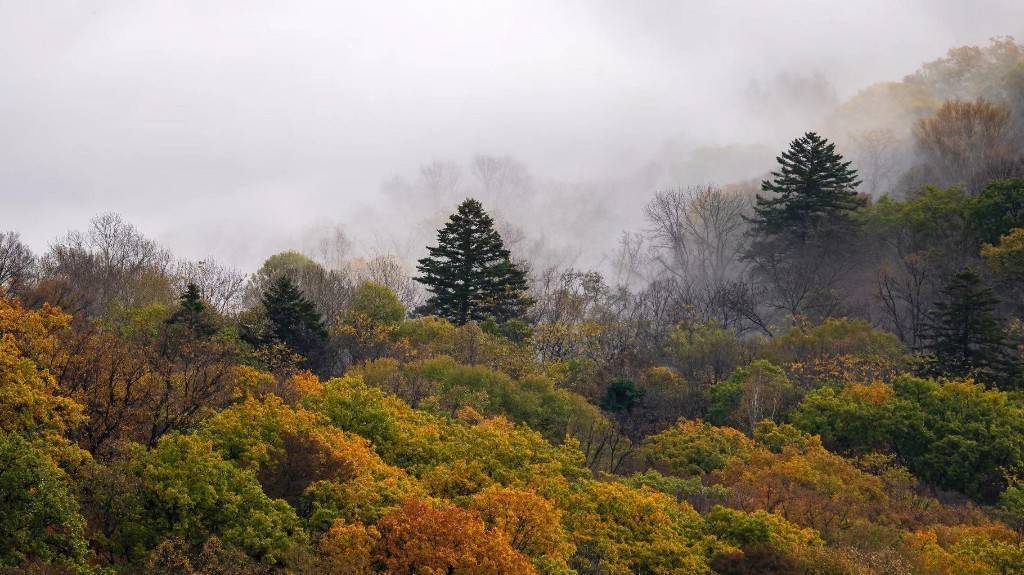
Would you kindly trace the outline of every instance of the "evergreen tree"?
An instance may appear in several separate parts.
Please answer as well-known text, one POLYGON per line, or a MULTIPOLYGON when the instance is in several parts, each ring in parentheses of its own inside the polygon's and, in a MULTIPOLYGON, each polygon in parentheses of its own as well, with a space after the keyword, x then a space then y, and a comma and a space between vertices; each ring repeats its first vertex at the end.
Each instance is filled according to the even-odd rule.
POLYGON ((428 248, 429 256, 419 260, 417 268, 421 275, 414 279, 426 286, 431 295, 419 311, 443 317, 460 325, 472 320, 494 319, 499 322, 504 322, 521 316, 532 302, 526 294, 527 284, 525 272, 512 262, 499 234, 494 228, 493 221, 477 200, 467 199, 459 206, 457 211, 438 232, 438 246, 428 248))
POLYGON ((316 357, 323 348, 327 338, 327 333, 320 316, 313 303, 309 301, 286 275, 281 275, 273 281, 269 288, 265 291, 261 299, 267 322, 259 343, 270 344, 277 342, 283 343, 296 352, 311 360, 316 357))
POLYGON ((772 195, 757 195, 753 218, 749 218, 752 240, 744 258, 753 264, 751 270, 760 284, 767 287, 766 305, 793 318, 800 316, 822 317, 835 313, 840 301, 837 289, 844 275, 854 268, 857 252, 853 240, 854 222, 850 215, 867 202, 854 191, 859 182, 856 170, 836 152, 834 145, 811 131, 791 142, 789 149, 778 156, 779 169, 762 182, 762 191, 772 195))
POLYGON ((808 133, 792 141, 788 150, 777 158, 780 169, 771 173, 771 178, 762 182, 761 190, 773 196, 756 195, 755 216, 749 219, 757 236, 785 236, 803 243, 826 231, 837 231, 849 225, 851 213, 865 205, 867 201, 854 191, 860 183, 857 172, 835 149, 835 144, 813 132, 808 133))
POLYGON ((971 268, 966 268, 954 276, 942 293, 943 297, 929 314, 929 320, 927 325, 929 362, 928 369, 932 374, 959 377, 974 376, 980 380, 995 382, 1004 380, 1007 375, 1007 347, 1004 330, 994 311, 999 302, 991 289, 983 284, 981 279, 971 268))
POLYGON ((172 325, 176 324, 183 325, 199 337, 208 337, 214 334, 217 328, 216 323, 209 310, 202 300, 201 293, 197 285, 190 282, 179 297, 179 307, 166 322, 172 325))
POLYGON ((616 378, 606 388, 600 403, 602 409, 611 412, 631 411, 642 400, 646 393, 646 390, 639 386, 632 379, 624 378, 616 378))

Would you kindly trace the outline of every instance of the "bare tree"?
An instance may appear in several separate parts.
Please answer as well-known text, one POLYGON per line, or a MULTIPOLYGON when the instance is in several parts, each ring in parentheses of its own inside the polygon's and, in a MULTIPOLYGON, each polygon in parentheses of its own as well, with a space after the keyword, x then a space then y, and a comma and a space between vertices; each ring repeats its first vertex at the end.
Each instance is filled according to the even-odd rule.
POLYGON ((420 285, 412 279, 411 268, 398 258, 392 255, 381 255, 365 260, 357 260, 349 264, 349 269, 356 283, 368 281, 380 284, 386 287, 394 293, 407 309, 413 309, 421 304, 424 298, 420 285))
POLYGON ((35 272, 36 258, 29 248, 20 241, 20 236, 14 232, 0 233, 0 293, 17 294, 23 290, 30 282, 35 272))
POLYGON ((852 136, 854 153, 863 180, 862 189, 870 196, 876 198, 886 194, 893 188, 898 169, 898 159, 900 155, 897 149, 901 143, 890 129, 876 129, 861 132, 852 136))
POLYGON ((431 202, 431 211, 436 211, 442 209, 449 203, 457 201, 462 177, 462 169, 456 162, 437 160, 420 167, 420 177, 429 195, 431 202))
POLYGON ((710 185, 657 192, 645 208, 645 216, 649 226, 646 232, 649 242, 648 255, 657 268, 653 278, 667 278, 649 284, 647 289, 670 290, 672 305, 686 312, 677 316, 701 322, 713 321, 741 333, 753 329, 769 332, 768 324, 759 311, 761 290, 743 280, 746 264, 742 258, 748 226, 744 216, 750 209, 750 196, 737 189, 727 190, 710 185))
POLYGON ((821 318, 836 315, 844 301, 840 296, 844 280, 851 278, 860 263, 853 253, 838 254, 833 244, 808 245, 796 247, 787 244, 785 240, 780 239, 773 242, 763 242, 758 252, 750 255, 756 280, 765 287, 763 305, 768 310, 765 314, 774 315, 775 320, 793 320, 802 316, 821 318))
POLYGON ((243 296, 247 280, 247 276, 236 269, 221 264, 211 259, 195 261, 180 260, 176 265, 174 276, 176 289, 181 293, 189 283, 193 283, 199 287, 204 299, 219 313, 227 315, 234 315, 241 310, 243 296))
POLYGON ((743 216, 749 208, 748 199, 742 195, 728 193, 714 186, 706 186, 691 189, 690 206, 686 214, 685 225, 688 232, 694 239, 699 268, 705 278, 715 285, 722 283, 739 264, 739 255, 743 248, 746 223, 743 216))
MULTIPOLYGON (((540 274, 535 280, 531 295, 537 300, 530 314, 537 327, 533 342, 538 355, 547 362, 573 358, 587 358, 597 371, 598 379, 635 371, 644 361, 661 355, 671 331, 688 313, 688 309, 679 299, 671 278, 656 280, 634 292, 624 286, 609 287, 600 273, 570 269, 562 270, 551 268, 540 274)), ((590 381, 585 384, 591 388, 601 381, 590 381)), ((577 391, 593 394, 595 389, 577 391)))
POLYGON ((84 330, 70 330, 61 337, 59 348, 47 366, 62 391, 82 403, 89 418, 74 434, 80 444, 94 454, 105 454, 116 440, 125 439, 142 442, 151 446, 166 433, 190 428, 203 415, 226 405, 235 398, 237 351, 233 342, 216 339, 198 340, 178 326, 162 324, 158 335, 134 334, 131 340, 93 324, 84 330))
POLYGON ((766 298, 766 289, 757 283, 741 277, 736 279, 729 279, 716 284, 683 280, 673 280, 668 285, 672 291, 674 304, 685 311, 685 319, 702 323, 713 322, 722 327, 733 330, 739 334, 755 331, 759 331, 770 336, 773 330, 763 311, 766 298))
POLYGON ((696 248, 692 242, 685 223, 690 195, 688 190, 658 191, 645 208, 645 217, 650 225, 649 234, 656 241, 654 259, 661 264, 663 270, 679 278, 685 277, 689 270, 693 252, 696 248))
POLYGON ((536 301, 531 310, 531 315, 536 322, 557 322, 561 321, 582 322, 591 314, 608 292, 608 287, 600 273, 592 271, 587 272, 571 269, 548 268, 536 276, 531 287, 531 296, 536 301))
POLYGON ((329 270, 341 270, 349 257, 352 249, 352 242, 340 225, 320 225, 313 229, 303 243, 304 247, 303 251, 311 255, 320 265, 329 270))
POLYGON ((645 209, 645 215, 650 226, 649 232, 656 249, 654 257, 668 272, 677 277, 697 277, 711 284, 721 284, 739 267, 746 226, 743 216, 750 207, 747 198, 739 194, 726 192, 715 186, 709 185, 658 192, 645 209))
POLYGON ((132 225, 116 214, 109 213, 94 218, 86 232, 73 231, 52 246, 42 262, 43 273, 50 279, 62 280, 74 294, 79 304, 74 307, 90 314, 102 312, 111 304, 138 305, 154 301, 169 301, 174 295, 168 271, 172 261, 171 255, 153 241, 145 237, 132 225))
POLYGON ((637 285, 644 280, 650 261, 647 239, 643 234, 624 231, 620 237, 619 245, 613 260, 613 268, 615 284, 630 287, 637 285))
POLYGON ((975 101, 950 100, 945 103, 933 117, 921 119, 914 130, 917 147, 925 162, 924 169, 934 183, 945 186, 963 183, 969 192, 976 193, 990 180, 1011 176, 1020 164, 1019 153, 1013 141, 1010 113, 1006 107, 979 99, 975 101))
POLYGON ((478 155, 472 160, 471 171, 480 186, 480 199, 495 206, 499 211, 503 211, 514 194, 517 201, 523 201, 523 194, 531 190, 531 178, 525 166, 510 156, 500 156, 478 155))
POLYGON ((930 273, 921 258, 912 255, 898 260, 894 266, 884 265, 878 270, 877 285, 877 297, 882 306, 882 312, 887 321, 888 327, 909 347, 916 348, 920 345, 926 324, 927 312, 932 304, 934 288, 930 273))

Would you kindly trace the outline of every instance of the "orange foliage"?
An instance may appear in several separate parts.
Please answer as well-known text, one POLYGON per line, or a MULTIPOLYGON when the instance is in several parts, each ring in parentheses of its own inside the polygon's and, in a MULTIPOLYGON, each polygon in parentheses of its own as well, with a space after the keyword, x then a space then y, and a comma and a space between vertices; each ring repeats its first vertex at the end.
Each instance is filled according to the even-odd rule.
POLYGON ((293 375, 289 379, 289 388, 293 390, 300 400, 310 395, 314 395, 322 391, 323 385, 315 374, 308 371, 304 371, 293 375))
POLYGON ((849 462, 825 450, 816 437, 802 437, 802 444, 785 445, 777 453, 766 449, 755 450, 744 457, 734 459, 723 469, 713 474, 713 480, 731 489, 730 500, 739 508, 751 511, 761 509, 776 513, 797 524, 813 528, 827 534, 850 528, 857 521, 876 521, 886 514, 889 502, 881 479, 859 470, 849 462))
POLYGON ((562 512, 550 501, 532 491, 492 485, 472 498, 470 508, 478 512, 488 526, 504 532, 508 536, 512 547, 536 561, 541 560, 545 563, 553 563, 567 569, 566 559, 575 551, 562 527, 562 512))
POLYGON ((875 405, 883 405, 893 400, 895 394, 891 386, 876 381, 868 384, 852 384, 844 390, 857 402, 875 405))
POLYGON ((525 556, 513 548, 506 534, 494 528, 488 528, 476 514, 456 507, 439 508, 421 500, 409 500, 400 508, 383 517, 377 526, 382 536, 376 548, 377 559, 385 573, 399 573, 415 575, 536 575, 536 569, 525 556))

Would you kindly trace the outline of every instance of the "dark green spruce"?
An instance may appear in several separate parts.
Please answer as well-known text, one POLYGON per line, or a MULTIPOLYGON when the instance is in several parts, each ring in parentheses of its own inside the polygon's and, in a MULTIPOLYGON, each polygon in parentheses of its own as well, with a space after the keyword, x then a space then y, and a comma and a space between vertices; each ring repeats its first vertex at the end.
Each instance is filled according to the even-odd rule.
POLYGON ((166 322, 172 325, 182 325, 199 337, 209 337, 217 331, 217 323, 214 316, 203 301, 200 289, 196 284, 190 282, 179 297, 179 307, 166 322))
POLYGON ((971 376, 988 383, 1005 383, 1009 374, 1008 349, 1004 330, 994 310, 999 303, 993 292, 971 268, 965 268, 954 276, 942 293, 942 298, 930 313, 927 328, 928 342, 926 348, 929 358, 929 371, 935 376, 964 377, 971 376))
POLYGON ((489 215, 485 212, 480 202, 474 199, 467 199, 459 205, 457 211, 437 233, 437 246, 428 247, 429 256, 419 260, 417 268, 421 275, 414 279, 425 285, 431 295, 418 312, 446 318, 459 326, 471 321, 493 320, 502 322, 521 317, 532 303, 526 294, 527 286, 526 273, 511 261, 509 252, 489 215))
POLYGON ((306 299, 301 292, 286 275, 280 275, 262 295, 262 303, 266 316, 267 324, 259 342, 263 344, 283 343, 294 351, 311 360, 319 354, 327 339, 327 333, 320 316, 313 303, 306 299))
POLYGON ((855 190, 860 183, 857 172, 835 149, 835 145, 812 131, 790 142, 789 149, 776 158, 780 169, 771 173, 771 178, 763 181, 761 187, 766 196, 757 195, 754 217, 750 218, 755 236, 783 236, 801 243, 849 227, 851 214, 866 204, 866 199, 859 196, 855 190))

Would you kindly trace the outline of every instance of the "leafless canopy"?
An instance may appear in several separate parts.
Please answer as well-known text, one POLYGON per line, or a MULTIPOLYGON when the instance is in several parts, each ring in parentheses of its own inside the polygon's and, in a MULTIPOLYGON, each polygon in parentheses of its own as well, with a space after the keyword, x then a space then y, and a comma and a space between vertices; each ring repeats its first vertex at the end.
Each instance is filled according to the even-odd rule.
POLYGON ((31 281, 36 263, 36 258, 29 248, 22 243, 18 234, 14 232, 0 233, 0 292, 16 294, 31 281))
POLYGON ((172 260, 171 255, 156 243, 142 235, 135 227, 116 214, 108 213, 92 219, 88 230, 84 232, 74 231, 53 245, 43 260, 43 268, 49 277, 63 279, 76 294, 80 306, 91 313, 99 311, 110 304, 136 305, 172 297, 172 291, 167 272, 172 260))
POLYGON ((742 249, 746 223, 743 216, 750 206, 747 198, 739 194, 727 192, 717 187, 708 185, 657 192, 645 209, 645 215, 650 227, 649 232, 655 249, 654 258, 664 270, 679 278, 686 277, 697 278, 715 284, 723 282, 739 265, 739 256, 742 249))

